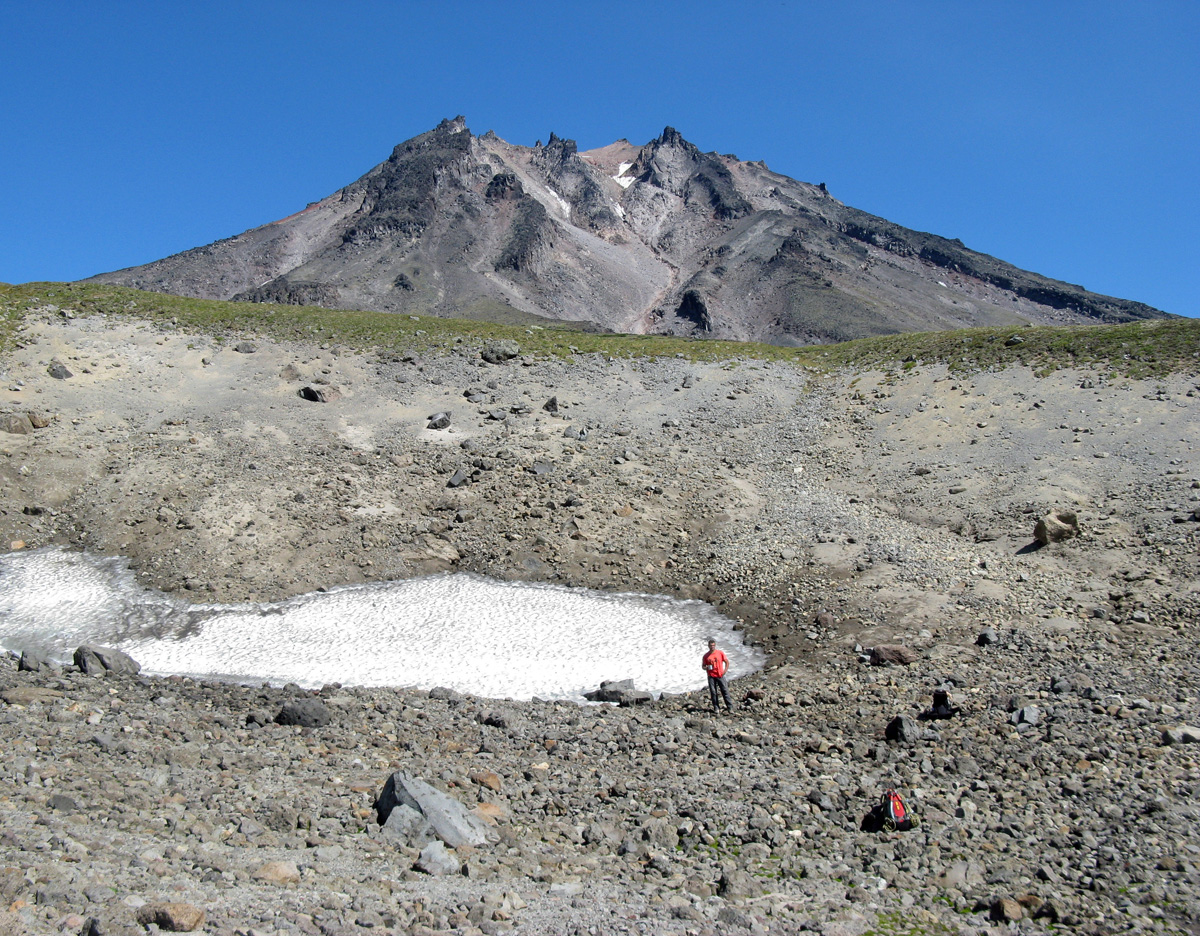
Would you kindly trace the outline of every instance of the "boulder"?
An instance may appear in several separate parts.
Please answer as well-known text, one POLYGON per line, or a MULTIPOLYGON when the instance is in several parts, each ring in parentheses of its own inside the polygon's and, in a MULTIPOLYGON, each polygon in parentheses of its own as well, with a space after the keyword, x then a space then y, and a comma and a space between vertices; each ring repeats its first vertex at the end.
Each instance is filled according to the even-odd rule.
POLYGON ((1035 526, 1034 533, 1035 540, 1045 545, 1062 541, 1079 535, 1080 531, 1077 515, 1073 512, 1063 510, 1050 513, 1040 519, 1035 526))
POLYGON ((901 645, 880 645, 872 648, 870 652, 870 663, 875 666, 890 665, 909 665, 919 660, 919 654, 911 648, 901 645))
POLYGON ((478 846, 493 844, 499 840, 498 834, 479 816, 471 813, 463 804, 449 795, 438 790, 425 781, 399 770, 388 778, 375 804, 379 824, 385 825, 393 810, 399 806, 406 806, 420 814, 429 822, 438 838, 454 848, 463 845, 478 846))
POLYGON ((937 734, 921 727, 917 720, 907 715, 900 715, 892 719, 885 728, 885 735, 887 739, 896 741, 902 744, 911 744, 921 740, 938 740, 937 734))
POLYGON ((137 911, 137 921, 144 926, 156 925, 159 930, 173 932, 190 932, 199 928, 205 920, 204 911, 190 904, 181 902, 155 902, 143 905, 137 911))
POLYGON ((382 837, 391 841, 400 846, 420 848, 434 840, 436 835, 432 826, 421 813, 409 806, 402 804, 393 808, 381 828, 382 837))
POLYGON ((37 411, 29 411, 26 415, 33 429, 38 429, 47 428, 50 424, 50 418, 43 414, 37 411))
POLYGON ((1018 901, 1010 897, 1004 897, 993 901, 990 907, 989 917, 992 921, 1001 922, 1015 922, 1024 918, 1024 909, 1018 901))
POLYGON ((648 820, 641 828, 642 838, 654 848, 669 852, 673 852, 679 846, 679 839, 675 823, 665 816, 648 820))
POLYGON ((476 771, 469 774, 468 779, 495 792, 499 792, 502 788, 503 784, 500 778, 495 772, 489 771, 476 771))
POLYGON ((543 405, 543 410, 553 416, 559 412, 559 408, 557 396, 551 396, 543 405))
POLYGON ((462 867, 461 861, 447 849, 446 845, 443 841, 435 840, 427 845, 422 849, 414 866, 416 870, 424 872, 434 876, 442 876, 458 874, 462 867))
POLYGON ((21 653, 18 663, 18 671, 32 672, 51 671, 57 669, 45 654, 36 650, 26 650, 21 653))
POLYGON ((1179 727, 1168 728, 1163 731, 1163 744, 1169 744, 1200 743, 1200 728, 1189 726, 1177 726, 1179 727))
POLYGON ((312 698, 303 698, 286 702, 274 720, 277 724, 286 725, 296 725, 304 727, 321 727, 329 723, 331 719, 330 709, 320 699, 312 698))
POLYGON ((86 675, 105 675, 109 674, 126 675, 135 675, 140 672, 140 666, 130 656, 119 650, 91 645, 82 645, 74 651, 73 659, 76 666, 86 675))
POLYGON ((341 395, 340 391, 335 387, 327 385, 318 387, 310 386, 305 386, 298 391, 298 395, 302 398, 311 402, 328 403, 340 399, 341 395))
POLYGON ((583 694, 587 701, 616 703, 624 707, 643 704, 653 701, 653 697, 650 693, 636 689, 632 680, 622 680, 618 681, 603 681, 597 689, 583 694))
POLYGON ((48 367, 47 372, 52 378, 62 380, 69 379, 75 375, 64 365, 58 362, 54 362, 48 367))
POLYGON ((1032 705, 1026 705, 1017 709, 1010 714, 1009 719, 1010 723, 1017 727, 1023 725, 1031 727, 1038 725, 1041 719, 1041 713, 1039 707, 1032 705))
POLYGON ((256 353, 258 349, 256 344, 251 341, 240 341, 233 346, 233 351, 244 354, 251 354, 256 353))
POLYGON ((443 411, 428 416, 427 427, 429 429, 438 430, 447 428, 450 424, 452 414, 448 411, 443 411))
POLYGON ((509 339, 488 341, 481 351, 481 358, 488 364, 502 364, 520 355, 520 347, 516 341, 509 339))
POLYGON ((29 434, 32 428, 31 423, 27 416, 19 414, 6 414, 0 417, 0 430, 10 434, 29 434))
POLYGON ((718 894, 727 900, 737 900, 757 897, 762 894, 762 888, 758 881, 749 873, 744 870, 739 869, 728 871, 723 874, 718 883, 718 894))

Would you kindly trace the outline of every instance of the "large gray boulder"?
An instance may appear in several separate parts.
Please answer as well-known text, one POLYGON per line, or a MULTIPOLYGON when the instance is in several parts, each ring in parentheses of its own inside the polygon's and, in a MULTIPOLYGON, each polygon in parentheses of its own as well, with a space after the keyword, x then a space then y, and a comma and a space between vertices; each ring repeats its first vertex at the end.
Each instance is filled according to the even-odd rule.
POLYGON ((109 674, 126 675, 137 675, 140 671, 140 665, 128 655, 120 650, 92 645, 82 645, 74 651, 73 660, 76 666, 86 675, 105 675, 109 674))
POLYGON ((387 780, 375 804, 379 825, 386 825, 394 809, 400 806, 407 806, 425 818, 438 838, 452 847, 467 845, 476 847, 496 843, 500 836, 484 819, 470 811, 459 801, 435 788, 425 781, 399 770, 387 780))

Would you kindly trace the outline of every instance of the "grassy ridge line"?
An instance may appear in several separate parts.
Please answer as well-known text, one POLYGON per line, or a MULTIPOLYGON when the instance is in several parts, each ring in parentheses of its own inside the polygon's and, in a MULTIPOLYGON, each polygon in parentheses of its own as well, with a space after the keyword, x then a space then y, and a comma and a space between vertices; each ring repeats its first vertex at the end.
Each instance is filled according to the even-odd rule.
POLYGON ((1046 373, 1062 367, 1090 367, 1126 377, 1153 377, 1175 372, 1200 373, 1200 319, 1170 319, 1116 325, 1010 328, 980 328, 874 337, 833 345, 785 348, 768 344, 585 332, 552 323, 532 327, 504 325, 472 320, 194 299, 100 284, 32 283, 19 286, 0 284, 0 347, 10 347, 27 312, 50 304, 82 314, 104 314, 187 328, 222 338, 253 336, 282 340, 340 343, 363 349, 420 352, 503 338, 515 339, 527 355, 567 357, 573 354, 600 353, 617 357, 681 357, 701 361, 784 361, 825 370, 847 367, 857 370, 910 370, 922 365, 945 364, 955 371, 976 371, 1018 364, 1046 373))

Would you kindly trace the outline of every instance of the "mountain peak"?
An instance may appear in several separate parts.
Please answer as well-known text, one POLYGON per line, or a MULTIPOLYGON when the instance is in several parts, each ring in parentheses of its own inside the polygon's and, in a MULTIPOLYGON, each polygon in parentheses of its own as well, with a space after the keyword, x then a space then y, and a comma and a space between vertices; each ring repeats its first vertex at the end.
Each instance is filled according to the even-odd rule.
POLYGON ((447 131, 451 133, 458 133, 467 130, 465 116, 459 115, 452 119, 446 118, 441 121, 435 129, 439 131, 447 131))
POLYGON ((666 126, 658 138, 650 142, 662 146, 679 146, 690 147, 692 146, 682 135, 679 131, 670 126, 666 126))
POLYGON ((476 140, 461 114, 395 147, 389 158, 356 181, 294 215, 216 243, 94 279, 204 298, 238 299, 436 315, 586 321, 604 329, 808 344, 899 332, 975 326, 1115 322, 1164 317, 1144 304, 1089 293, 967 249, 959 242, 907 229, 834 200, 821 188, 780 175, 764 176, 761 165, 701 151, 672 126, 641 147, 622 141, 580 154, 574 141, 551 132, 548 143, 533 148, 502 143, 493 133, 476 140))

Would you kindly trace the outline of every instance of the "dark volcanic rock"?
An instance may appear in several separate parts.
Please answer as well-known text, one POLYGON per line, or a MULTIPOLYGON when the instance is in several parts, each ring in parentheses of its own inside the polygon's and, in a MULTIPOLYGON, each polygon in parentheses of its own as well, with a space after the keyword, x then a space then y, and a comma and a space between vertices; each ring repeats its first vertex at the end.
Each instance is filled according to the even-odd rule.
POLYGON ((320 727, 328 724, 332 717, 329 708, 321 700, 314 698, 304 698, 286 702, 274 719, 276 723, 284 725, 296 725, 304 727, 320 727))
POLYGON ((74 663, 84 673, 90 675, 103 675, 109 673, 120 675, 135 675, 140 672, 140 666, 127 654, 119 650, 91 645, 82 645, 74 651, 74 663))

